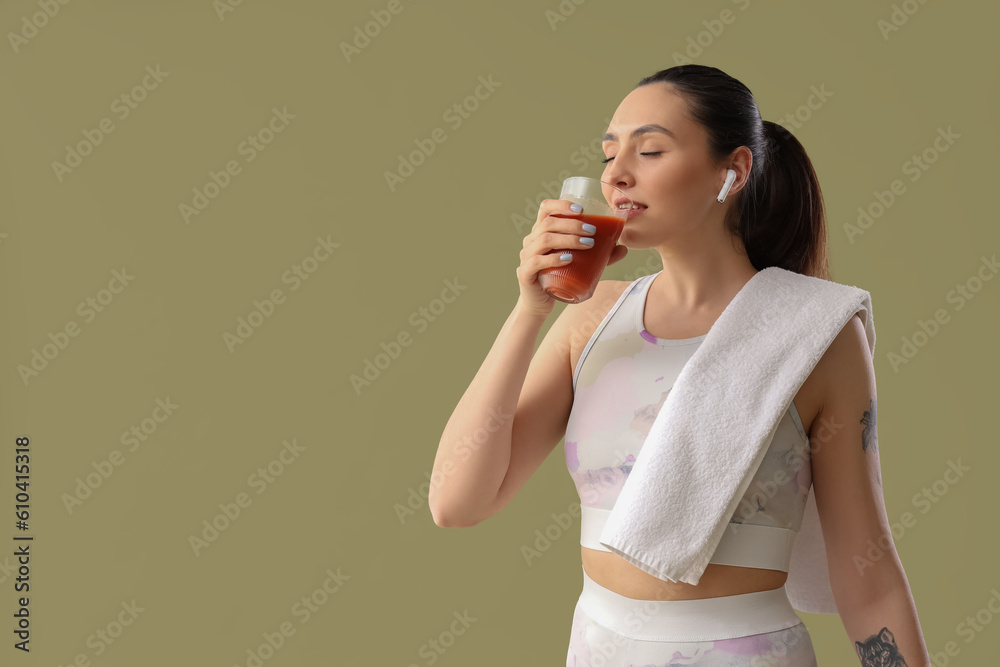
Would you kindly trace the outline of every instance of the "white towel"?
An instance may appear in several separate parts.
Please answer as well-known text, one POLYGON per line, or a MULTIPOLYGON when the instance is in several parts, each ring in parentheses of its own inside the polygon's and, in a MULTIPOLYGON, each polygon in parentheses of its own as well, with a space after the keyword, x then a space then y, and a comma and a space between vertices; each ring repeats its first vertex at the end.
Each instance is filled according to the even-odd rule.
MULTIPOLYGON (((754 275, 731 301, 682 370, 654 422, 600 536, 600 543, 638 568, 661 579, 697 584, 764 456, 782 418, 799 389, 832 342, 854 314, 860 311, 870 349, 874 353, 875 335, 870 294, 863 289, 796 273, 777 267, 768 267, 754 275)), ((836 613, 813 489, 811 485, 801 527, 793 547, 785 589, 794 608, 810 613, 836 613)))

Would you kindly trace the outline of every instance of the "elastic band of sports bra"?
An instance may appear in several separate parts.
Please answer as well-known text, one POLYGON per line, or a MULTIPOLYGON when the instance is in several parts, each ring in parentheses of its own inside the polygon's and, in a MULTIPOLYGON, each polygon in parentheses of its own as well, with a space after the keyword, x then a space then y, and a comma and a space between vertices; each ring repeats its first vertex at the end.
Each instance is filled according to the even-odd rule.
MULTIPOLYGON (((797 531, 785 528, 750 524, 730 524, 724 533, 709 563, 737 566, 778 570, 787 572, 797 531)), ((581 546, 612 553, 599 540, 602 530, 612 511, 593 507, 581 506, 581 546)))

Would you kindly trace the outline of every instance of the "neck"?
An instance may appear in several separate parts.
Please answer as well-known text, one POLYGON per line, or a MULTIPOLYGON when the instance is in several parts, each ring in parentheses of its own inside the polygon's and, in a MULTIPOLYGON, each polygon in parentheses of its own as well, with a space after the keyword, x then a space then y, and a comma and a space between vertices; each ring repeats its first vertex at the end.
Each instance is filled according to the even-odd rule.
POLYGON ((683 311, 696 311, 700 309, 712 309, 729 302, 750 278, 758 272, 751 263, 740 243, 732 242, 728 239, 719 239, 714 243, 706 244, 703 237, 692 237, 691 242, 685 244, 684 239, 671 241, 656 248, 663 263, 663 269, 650 286, 650 290, 656 300, 672 310, 683 311))

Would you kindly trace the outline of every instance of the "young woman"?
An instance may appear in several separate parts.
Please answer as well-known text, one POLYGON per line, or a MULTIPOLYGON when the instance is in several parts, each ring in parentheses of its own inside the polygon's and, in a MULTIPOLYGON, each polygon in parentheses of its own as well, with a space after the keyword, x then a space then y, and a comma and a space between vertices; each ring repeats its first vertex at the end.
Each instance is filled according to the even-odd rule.
MULTIPOLYGON (((683 64, 644 78, 619 104, 604 138, 605 169, 601 179, 625 191, 636 204, 609 262, 621 261, 629 249, 654 248, 663 260, 661 272, 632 281, 601 281, 592 299, 564 308, 533 355, 537 335, 556 303, 537 283, 539 270, 564 264, 562 249, 586 249, 593 230, 568 216, 577 212, 568 201, 545 200, 520 252, 519 297, 491 350, 447 423, 435 459, 429 505, 437 526, 473 526, 504 508, 564 436, 566 463, 581 498, 581 551, 584 587, 572 619, 567 666, 726 665, 816 665, 816 658, 808 632, 785 594, 789 555, 782 549, 768 557, 737 551, 715 556, 696 586, 653 577, 602 546, 597 539, 644 439, 681 369, 731 300, 757 271, 773 266, 828 280, 823 202, 816 175, 802 145, 779 125, 762 120, 752 93, 737 80, 712 67, 683 64), (470 452, 462 437, 488 425, 489 437, 470 452), (720 196, 729 168, 737 172, 727 197, 720 196), (496 414, 514 416, 498 423, 496 414)), ((754 481, 782 480, 765 493, 753 482, 732 521, 797 532, 810 484, 815 492, 836 606, 862 666, 930 666, 906 575, 895 551, 881 493, 876 428, 876 390, 872 358, 861 318, 856 314, 836 337, 796 395, 778 427, 754 481)))

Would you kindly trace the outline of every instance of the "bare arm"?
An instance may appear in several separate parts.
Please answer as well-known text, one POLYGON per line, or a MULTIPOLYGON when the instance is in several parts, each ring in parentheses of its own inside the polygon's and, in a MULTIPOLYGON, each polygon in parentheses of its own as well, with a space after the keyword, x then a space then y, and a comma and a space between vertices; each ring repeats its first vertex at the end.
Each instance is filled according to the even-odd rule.
MULTIPOLYGON (((474 525, 503 508, 537 468, 564 435, 573 398, 570 347, 573 336, 586 329, 587 316, 606 302, 610 281, 600 281, 592 297, 585 302, 564 308, 533 355, 538 333, 556 303, 537 281, 539 271, 564 264, 572 258, 553 251, 562 248, 585 250, 591 247, 581 241, 596 230, 573 217, 581 211, 578 205, 565 200, 545 200, 540 204, 537 221, 523 241, 517 272, 521 295, 487 356, 446 424, 433 465, 428 502, 435 524, 445 527, 465 527, 474 525)), ((627 250, 616 244, 608 261, 608 266, 623 258, 627 250)))
POLYGON ((441 526, 468 527, 496 514, 512 500, 564 436, 574 398, 572 383, 571 348, 584 346, 626 284, 619 281, 600 281, 592 298, 586 302, 565 307, 546 334, 532 358, 530 349, 538 330, 526 324, 532 319, 525 317, 524 330, 536 332, 522 335, 522 349, 511 342, 517 336, 519 317, 513 312, 487 359, 452 416, 442 438, 434 468, 442 473, 443 484, 436 493, 432 482, 429 504, 436 523, 441 526), (498 410, 492 421, 489 413, 492 408, 498 410), (502 419, 501 428, 496 430, 497 418, 502 419), (504 350, 510 355, 510 361, 504 361, 504 350))
POLYGON ((440 526, 463 527, 476 524, 494 500, 508 469, 511 450, 511 438, 515 409, 534 351, 535 342, 545 320, 540 314, 524 309, 519 299, 503 326, 486 358, 450 417, 443 432, 433 466, 428 502, 435 523, 440 526))
POLYGON ((878 449, 875 374, 863 324, 857 315, 844 327, 820 362, 824 365, 824 401, 811 430, 811 441, 815 443, 812 458, 814 488, 824 541, 827 547, 831 584, 837 607, 862 667, 890 665, 897 667, 929 667, 930 660, 907 579, 894 545, 882 494, 878 449))

